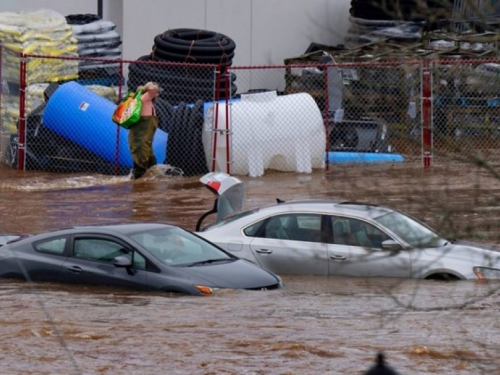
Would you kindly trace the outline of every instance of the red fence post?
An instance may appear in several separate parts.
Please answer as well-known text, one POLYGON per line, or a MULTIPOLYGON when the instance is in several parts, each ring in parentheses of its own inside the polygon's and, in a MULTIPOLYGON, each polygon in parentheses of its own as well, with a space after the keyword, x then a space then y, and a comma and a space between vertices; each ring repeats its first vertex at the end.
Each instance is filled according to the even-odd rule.
POLYGON ((224 66, 225 84, 224 90, 225 94, 225 114, 226 122, 225 126, 226 152, 226 173, 231 175, 231 154, 232 150, 230 148, 230 126, 231 126, 229 118, 230 114, 229 113, 229 101, 231 93, 230 86, 230 72, 228 68, 224 66))
POLYGON ((19 95, 19 115, 18 138, 19 136, 18 145, 18 170, 24 170, 25 164, 26 131, 26 116, 25 112, 26 88, 26 56, 23 52, 20 55, 20 72, 19 95))
POLYGON ((432 132, 433 124, 432 110, 433 112, 432 93, 432 65, 431 61, 427 59, 423 59, 422 62, 421 76, 422 108, 422 155, 424 168, 426 169, 431 167, 432 153, 432 145, 433 136, 432 132))
MULTIPOLYGON (((120 126, 116 125, 116 134, 115 155, 115 164, 114 166, 115 176, 118 176, 119 172, 118 167, 119 169, 119 158, 120 136, 120 126)), ((123 60, 120 60, 119 67, 119 80, 118 85, 119 83, 118 92, 118 102, 119 104, 122 100, 123 94, 122 90, 123 82, 123 60)))
POLYGON ((220 96, 219 94, 220 90, 221 70, 221 66, 217 66, 215 73, 215 94, 214 98, 215 102, 214 115, 213 129, 212 130, 213 136, 212 149, 213 147, 212 154, 212 165, 211 172, 215 172, 216 167, 217 149, 217 138, 218 124, 219 104, 220 96))
MULTIPOLYGON (((325 65, 323 71, 324 69, 324 97, 325 107, 324 111, 325 127, 325 133, 326 137, 325 142, 325 171, 328 172, 330 171, 329 156, 328 151, 329 153, 329 136, 330 116, 329 111, 330 113, 329 102, 329 72, 328 65, 325 65)), ((334 125, 335 127, 335 122, 334 125)))
POLYGON ((2 146, 3 142, 3 135, 4 137, 3 130, 3 116, 1 115, 2 111, 2 101, 1 99, 3 95, 3 84, 2 86, 3 78, 3 48, 1 44, 0 45, 0 162, 3 154, 3 150, 2 146))

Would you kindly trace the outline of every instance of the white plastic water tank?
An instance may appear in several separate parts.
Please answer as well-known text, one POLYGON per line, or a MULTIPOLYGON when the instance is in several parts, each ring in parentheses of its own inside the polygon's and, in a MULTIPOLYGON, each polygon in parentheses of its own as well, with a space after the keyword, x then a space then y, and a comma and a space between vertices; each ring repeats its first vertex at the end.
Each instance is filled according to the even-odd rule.
POLYGON ((268 92, 247 94, 241 95, 241 99, 230 102, 226 112, 226 103, 219 103, 217 110, 215 103, 206 108, 203 134, 202 135, 208 170, 255 177, 262 176, 267 169, 308 173, 315 169, 324 167, 325 139, 325 128, 321 113, 314 99, 307 92, 280 96, 274 91, 268 92), (214 121, 217 114, 218 122, 214 121))

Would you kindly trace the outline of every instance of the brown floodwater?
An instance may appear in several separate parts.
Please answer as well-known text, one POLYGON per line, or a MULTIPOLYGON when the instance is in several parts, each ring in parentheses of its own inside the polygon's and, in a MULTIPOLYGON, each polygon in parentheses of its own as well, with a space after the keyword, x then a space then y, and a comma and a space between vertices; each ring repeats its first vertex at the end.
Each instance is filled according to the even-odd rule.
MULTIPOLYGON (((402 374, 500 374, 498 350, 500 346, 500 284, 465 281, 453 283, 389 279, 367 279, 283 276, 284 289, 266 292, 224 291, 209 297, 178 296, 110 289, 0 280, 0 355, 3 374, 360 374, 369 367, 378 351, 385 351, 388 361, 402 374)), ((310 174, 269 173, 260 178, 242 178, 246 186, 246 207, 251 208, 283 199, 326 197, 336 199, 371 201, 403 209, 451 236, 498 244, 500 182, 489 172, 465 165, 437 166, 427 172, 412 164, 404 165, 357 167, 334 167, 328 172, 320 171, 310 174)), ((193 230, 200 215, 213 206, 213 195, 199 183, 199 177, 165 177, 151 172, 143 180, 131 181, 124 177, 19 172, 0 165, 0 233, 11 232, 36 233, 75 224, 134 221, 157 221, 175 224, 193 230)))

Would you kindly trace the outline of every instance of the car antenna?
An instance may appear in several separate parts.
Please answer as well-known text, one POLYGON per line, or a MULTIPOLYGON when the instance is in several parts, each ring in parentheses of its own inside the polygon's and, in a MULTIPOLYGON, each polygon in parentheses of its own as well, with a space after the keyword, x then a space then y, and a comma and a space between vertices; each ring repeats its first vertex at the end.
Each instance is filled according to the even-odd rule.
POLYGON ((285 203, 285 201, 278 198, 276 198, 277 204, 284 203, 285 203))

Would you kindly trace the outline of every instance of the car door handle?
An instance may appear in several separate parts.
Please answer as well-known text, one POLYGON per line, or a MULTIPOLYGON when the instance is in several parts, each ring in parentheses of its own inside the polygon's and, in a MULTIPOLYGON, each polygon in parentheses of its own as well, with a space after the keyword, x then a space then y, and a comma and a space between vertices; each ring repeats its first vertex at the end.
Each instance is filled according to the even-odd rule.
POLYGON ((274 251, 267 249, 257 249, 256 252, 260 254, 270 254, 274 251))
POLYGON ((330 259, 335 260, 346 260, 347 258, 347 256, 341 255, 337 255, 335 254, 330 256, 330 259))
POLYGON ((66 267, 67 271, 68 271, 75 274, 78 274, 82 272, 82 268, 77 266, 66 267))

